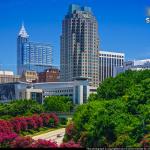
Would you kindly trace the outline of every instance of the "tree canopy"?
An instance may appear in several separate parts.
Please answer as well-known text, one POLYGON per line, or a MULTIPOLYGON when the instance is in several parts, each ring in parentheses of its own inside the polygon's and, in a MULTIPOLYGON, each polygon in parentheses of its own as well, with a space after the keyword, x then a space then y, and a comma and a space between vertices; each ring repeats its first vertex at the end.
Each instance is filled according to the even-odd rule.
POLYGON ((50 111, 63 112, 69 112, 73 109, 73 105, 71 99, 69 97, 61 96, 48 96, 50 97, 46 97, 44 101, 44 104, 43 105, 46 111, 50 111))
MULTIPOLYGON (((92 94, 89 98, 88 103, 82 105, 77 108, 75 113, 73 117, 74 128, 76 129, 76 134, 70 135, 69 134, 68 139, 72 138, 76 141, 80 141, 83 146, 90 147, 141 147, 142 145, 140 144, 144 136, 150 134, 150 70, 146 70, 144 71, 127 71, 124 73, 120 74, 116 77, 107 79, 99 86, 97 90, 97 94, 92 94)), ((65 137, 67 140, 67 133, 65 137)))
POLYGON ((44 110, 43 106, 36 101, 34 100, 29 100, 23 99, 25 100, 15 100, 8 103, 3 104, 2 102, 0 105, 0 114, 1 118, 3 115, 4 117, 8 116, 8 117, 20 115, 26 115, 35 113, 39 113, 44 112, 44 110))

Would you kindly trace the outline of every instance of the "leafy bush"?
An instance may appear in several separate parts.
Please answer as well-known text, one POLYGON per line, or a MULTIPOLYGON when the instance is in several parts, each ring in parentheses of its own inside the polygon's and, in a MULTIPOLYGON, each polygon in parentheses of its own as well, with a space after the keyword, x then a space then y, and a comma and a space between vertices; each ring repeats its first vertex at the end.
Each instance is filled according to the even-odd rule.
POLYGON ((1 132, 4 133, 11 133, 13 128, 11 123, 9 121, 1 120, 0 121, 0 134, 1 132))
POLYGON ((60 144, 60 148, 81 148, 81 145, 78 143, 76 143, 72 140, 71 140, 68 142, 60 144))
POLYGON ((57 143, 53 142, 54 141, 48 140, 39 139, 32 144, 32 148, 57 148, 58 147, 57 143))
POLYGON ((0 148, 9 148, 10 142, 12 142, 18 135, 15 133, 8 133, 0 132, 0 148))
POLYGON ((32 147, 32 143, 35 141, 30 137, 22 137, 20 136, 18 137, 10 143, 10 147, 13 148, 31 148, 32 147))
POLYGON ((147 136, 146 134, 140 143, 142 146, 142 147, 146 148, 150 148, 150 134, 147 134, 147 136))
POLYGON ((65 117, 61 117, 60 119, 60 123, 63 125, 66 125, 67 123, 67 119, 65 117))

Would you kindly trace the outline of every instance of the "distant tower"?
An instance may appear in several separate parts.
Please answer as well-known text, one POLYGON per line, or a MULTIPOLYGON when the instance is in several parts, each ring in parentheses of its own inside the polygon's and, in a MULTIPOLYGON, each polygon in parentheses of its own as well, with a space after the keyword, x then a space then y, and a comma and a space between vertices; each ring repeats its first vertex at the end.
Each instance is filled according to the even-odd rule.
POLYGON ((30 42, 29 40, 29 36, 26 31, 24 26, 23 23, 17 39, 17 71, 18 75, 22 75, 23 72, 30 71, 42 72, 46 69, 47 69, 51 68, 52 64, 52 47, 50 44, 44 43, 30 42))
POLYGON ((29 38, 29 36, 26 31, 23 23, 22 26, 20 30, 19 34, 17 38, 17 74, 20 75, 22 74, 23 68, 23 57, 24 53, 23 55, 24 47, 24 43, 27 43, 29 38))
POLYGON ((61 81, 71 81, 76 78, 90 78, 90 85, 96 87, 99 85, 99 47, 98 28, 98 24, 96 19, 92 12, 90 7, 81 7, 78 5, 71 4, 73 5, 70 5, 69 10, 67 14, 62 22, 62 32, 61 39, 60 60, 60 75, 61 81))

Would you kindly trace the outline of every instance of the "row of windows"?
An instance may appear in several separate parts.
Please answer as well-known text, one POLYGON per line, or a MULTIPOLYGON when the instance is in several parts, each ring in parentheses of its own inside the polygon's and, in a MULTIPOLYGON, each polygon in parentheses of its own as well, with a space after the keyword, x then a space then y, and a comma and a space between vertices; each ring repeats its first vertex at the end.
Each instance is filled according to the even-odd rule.
POLYGON ((100 56, 113 57, 124 58, 124 56, 118 55, 105 54, 100 54, 100 56))
POLYGON ((62 90, 57 90, 44 92, 48 94, 49 93, 65 93, 63 92, 68 93, 73 92, 73 89, 66 89, 62 90))

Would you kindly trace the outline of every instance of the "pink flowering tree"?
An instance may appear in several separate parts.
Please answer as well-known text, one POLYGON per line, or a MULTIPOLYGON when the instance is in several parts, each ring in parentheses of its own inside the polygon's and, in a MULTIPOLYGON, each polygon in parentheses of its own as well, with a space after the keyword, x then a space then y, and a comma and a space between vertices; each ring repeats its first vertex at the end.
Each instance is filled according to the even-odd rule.
POLYGON ((61 144, 60 143, 60 148, 81 148, 81 147, 80 143, 76 143, 72 140, 69 141, 61 144))
POLYGON ((35 141, 30 137, 24 137, 18 136, 20 137, 15 138, 15 140, 14 140, 10 143, 10 147, 13 148, 31 148, 32 147, 32 143, 35 141))
POLYGON ((43 127, 43 121, 42 117, 41 117, 38 115, 33 115, 32 118, 35 122, 38 128, 39 127, 43 127))
POLYGON ((59 120, 58 116, 54 113, 50 113, 49 115, 51 119, 52 118, 54 121, 54 125, 57 126, 59 122, 59 120))
POLYGON ((13 133, 8 133, 0 132, 0 148, 6 148, 10 147, 10 142, 12 142, 18 135, 17 134, 12 132, 13 133))
POLYGON ((1 120, 0 121, 0 132, 9 133, 11 133, 13 129, 12 125, 9 121, 1 120))
POLYGON ((32 148, 57 148, 58 147, 57 143, 53 142, 54 141, 48 140, 39 139, 32 144, 32 148))
POLYGON ((48 126, 50 118, 49 114, 47 113, 44 113, 40 114, 40 116, 43 120, 43 124, 44 126, 48 126))

